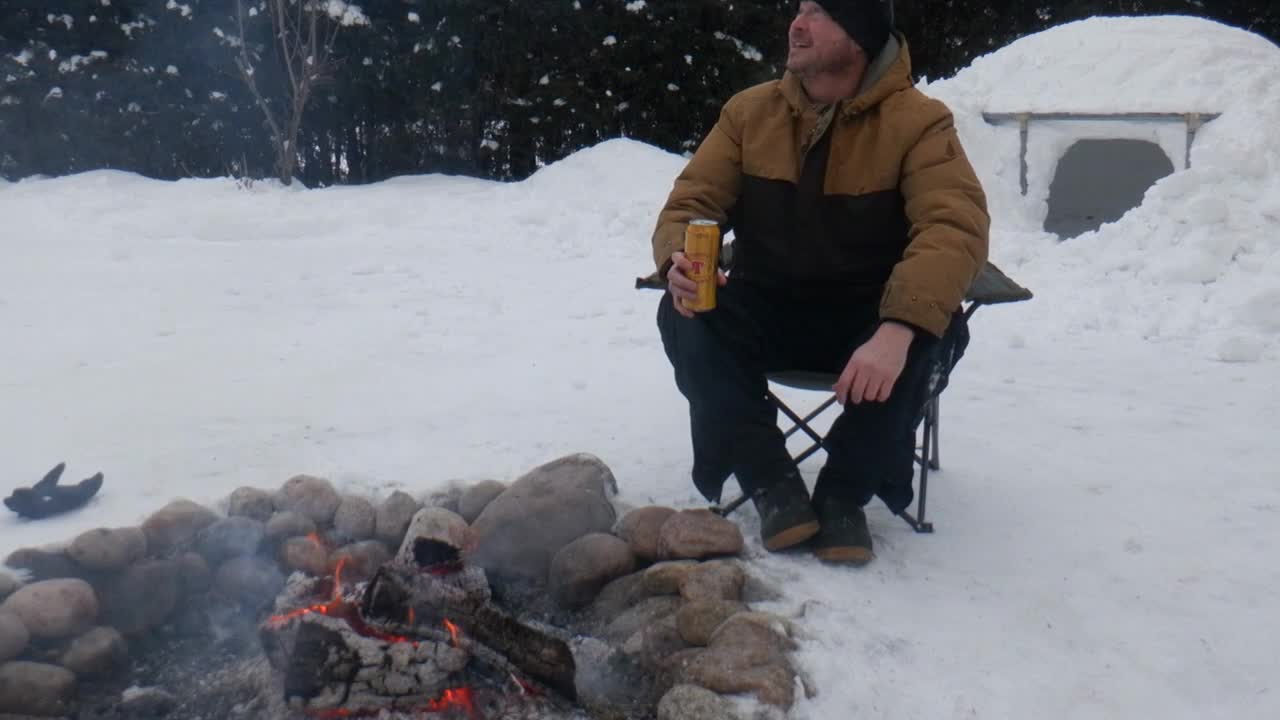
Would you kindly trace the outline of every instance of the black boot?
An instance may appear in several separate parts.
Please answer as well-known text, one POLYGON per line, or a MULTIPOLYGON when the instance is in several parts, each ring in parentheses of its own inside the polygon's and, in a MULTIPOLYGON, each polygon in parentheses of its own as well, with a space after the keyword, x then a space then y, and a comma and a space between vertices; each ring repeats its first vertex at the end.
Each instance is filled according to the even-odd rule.
POLYGON ((862 566, 874 559, 872 539, 867 524, 865 513, 862 507, 852 502, 828 497, 821 502, 817 512, 821 525, 821 530, 813 540, 813 550, 816 557, 825 562, 862 566))
POLYGON ((775 552, 803 543, 819 532, 819 519, 812 507, 807 489, 799 473, 792 471, 770 486, 758 488, 753 494, 753 501, 761 520, 761 535, 765 549, 775 552))

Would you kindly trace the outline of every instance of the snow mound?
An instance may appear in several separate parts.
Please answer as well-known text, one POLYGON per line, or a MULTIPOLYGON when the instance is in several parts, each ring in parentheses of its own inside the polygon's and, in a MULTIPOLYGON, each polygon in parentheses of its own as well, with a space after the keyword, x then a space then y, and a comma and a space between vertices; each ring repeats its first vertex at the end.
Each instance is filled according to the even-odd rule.
POLYGON ((993 216, 992 258, 1040 295, 1031 317, 1043 332, 1078 334, 1103 329, 1192 344, 1197 351, 1223 361, 1252 362, 1275 356, 1280 325, 1273 310, 1280 301, 1280 141, 1274 130, 1280 123, 1280 48, 1257 35, 1206 20, 1184 17, 1094 18, 1031 35, 978 60, 953 78, 923 85, 921 89, 951 105, 968 152, 988 192, 993 216), (983 111, 1158 112, 1221 112, 1199 132, 1192 150, 1192 168, 1176 172, 1150 188, 1141 207, 1097 231, 1061 243, 1043 230, 1045 198, 1020 196, 1016 140, 1011 151, 1008 128, 993 128, 982 120, 983 111))

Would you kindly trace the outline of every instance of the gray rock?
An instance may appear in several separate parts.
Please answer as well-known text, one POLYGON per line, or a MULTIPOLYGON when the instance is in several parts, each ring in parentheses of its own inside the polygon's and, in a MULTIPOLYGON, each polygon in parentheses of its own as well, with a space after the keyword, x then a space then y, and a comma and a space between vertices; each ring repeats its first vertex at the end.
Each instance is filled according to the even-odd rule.
POLYGON ((596 457, 580 454, 562 458, 538 467, 521 477, 486 507, 471 527, 479 540, 469 560, 486 570, 492 578, 537 583, 545 582, 552 557, 565 545, 589 533, 610 531, 617 516, 608 498, 616 491, 616 483, 610 470, 596 457))
POLYGON ((333 519, 334 533, 337 538, 344 541, 359 541, 368 540, 374 537, 376 521, 376 510, 371 502, 364 498, 352 495, 348 495, 343 497, 333 519))
POLYGON ((639 573, 632 573, 609 582, 597 595, 589 609, 589 615, 599 621, 609 622, 650 595, 644 591, 643 582, 643 575, 639 573))
POLYGON ((234 490, 229 499, 228 516, 233 517, 245 517, 257 520, 264 523, 270 519, 274 512, 274 500, 272 494, 266 490, 250 487, 241 487, 234 490))
POLYGON ((86 531, 75 538, 66 550, 67 556, 83 568, 95 571, 116 571, 146 555, 147 549, 147 542, 145 534, 140 527, 110 529, 102 528, 86 531))
POLYGON ((313 520, 320 526, 328 525, 332 520, 341 502, 341 498, 334 486, 326 479, 304 474, 295 476, 286 481, 274 498, 274 503, 277 510, 284 511, 288 510, 298 512, 313 520))
POLYGON ((230 558, 254 554, 262 543, 265 536, 265 524, 261 521, 243 516, 236 516, 221 519, 200 531, 195 540, 197 552, 212 566, 218 565, 230 558))
POLYGON ((177 705, 177 700, 172 694, 158 687, 131 687, 122 693, 120 706, 127 718, 161 718, 167 716, 177 705))
POLYGON ((456 514, 460 511, 460 501, 463 490, 458 481, 451 481, 447 488, 441 491, 432 492, 427 499, 425 503, 425 507, 436 507, 445 509, 456 514))
POLYGON ((11 612, 21 620, 32 637, 53 639, 73 636, 92 626, 98 616, 99 608, 97 596, 93 588, 85 580, 67 578, 42 581, 23 586, 0 605, 0 610, 11 612))
POLYGON ((659 559, 659 538, 661 526, 677 511, 669 507, 649 506, 630 511, 622 518, 615 531, 618 536, 629 544, 634 554, 643 562, 652 562, 659 559))
POLYGON ((260 608, 270 603, 283 587, 285 580, 283 575, 273 564, 257 556, 241 556, 224 562, 214 573, 214 588, 225 598, 251 608, 260 608))
POLYGON ((397 562, 410 565, 414 564, 414 544, 419 537, 444 542, 458 549, 466 548, 470 543, 471 533, 466 521, 459 515, 442 507, 429 506, 423 508, 416 513, 404 534, 402 542, 396 554, 397 562))
POLYGON ((375 521, 375 538, 382 542, 390 548, 399 548, 411 521, 414 516, 422 507, 421 503, 405 492, 395 491, 378 506, 375 521))
POLYGON ((680 581, 679 592, 686 601, 709 599, 717 599, 735 601, 741 601, 746 574, 740 564, 734 561, 722 560, 715 560, 702 563, 688 572, 680 581))
POLYGON ((267 523, 265 529, 266 539, 273 544, 277 544, 289 538, 298 537, 303 537, 317 533, 317 525, 313 520, 299 513, 291 511, 276 513, 267 523))
POLYGON ((102 592, 103 620, 124 634, 136 634, 163 624, 171 615, 180 602, 183 577, 183 564, 174 560, 148 560, 133 565, 107 583, 102 592))
POLYGON ((665 672, 669 664, 668 657, 690 647, 680 634, 675 617, 666 617, 656 623, 643 627, 623 645, 623 651, 640 658, 641 662, 653 672, 665 672))
POLYGON ((458 514, 468 523, 474 522, 488 504, 499 495, 506 490, 506 485, 498 480, 487 479, 471 485, 462 491, 458 501, 458 514))
POLYGON ((708 647, 718 650, 735 652, 742 656, 742 664, 763 664, 783 660, 787 651, 795 644, 788 637, 789 625, 781 622, 774 622, 772 616, 761 613, 743 612, 730 616, 713 631, 708 647))
POLYGON ((0 613, 0 663, 8 662, 21 655, 28 645, 30 639, 30 635, 23 621, 15 614, 6 611, 0 613))
POLYGON ((743 603, 719 599, 704 599, 685 602, 676 614, 677 627, 684 641, 693 646, 706 646, 710 644, 713 634, 719 626, 732 616, 747 609, 743 603))
POLYGON ((604 586, 611 581, 634 571, 636 563, 635 557, 627 543, 613 535, 605 533, 591 533, 566 545, 553 556, 549 572, 549 585, 554 598, 565 608, 578 608, 590 603, 604 586))
POLYGON ((180 591, 183 596, 187 596, 208 590, 212 584, 212 572, 208 563, 201 555, 192 551, 183 554, 176 559, 178 567, 181 586, 180 591))
POLYGON ((665 618, 673 616, 677 611, 681 602, 679 598, 674 596, 657 596, 642 600, 613 619, 602 633, 603 639, 620 646, 642 628, 659 622, 665 618))
POLYGON ((62 656, 60 664, 80 677, 106 677, 126 669, 128 661, 128 648, 124 638, 119 631, 111 627, 99 626, 74 639, 62 656))
POLYGON ((643 571, 643 580, 645 592, 650 595, 676 595, 680 593, 680 583, 691 570, 699 565, 698 561, 690 560, 683 560, 679 561, 666 561, 655 564, 643 571))
POLYGON ((706 509, 680 511, 672 516, 660 527, 659 554, 665 559, 699 559, 740 554, 744 546, 744 540, 740 530, 734 523, 706 509))
POLYGON ((322 545, 309 537, 294 537, 286 540, 281 546, 279 554, 281 563, 290 570, 303 572, 316 577, 323 577, 329 573, 329 551, 322 545))
POLYGON ((75 711, 76 677, 71 671, 54 665, 20 661, 13 661, 0 665, 0 712, 41 716, 71 715, 75 711))
POLYGON ((11 553, 5 560, 5 565, 16 570, 24 571, 32 582, 47 580, 72 578, 85 579, 89 574, 62 551, 36 548, 22 548, 11 553))
POLYGON ((0 601, 4 600, 21 586, 21 581, 16 577, 2 568, 0 568, 0 601))
POLYGON ((760 702, 789 710, 795 701, 795 673, 787 665, 780 663, 741 667, 714 650, 706 650, 682 663, 680 677, 686 682, 696 684, 722 694, 753 693, 760 702))
POLYGON ((146 535, 148 551, 154 555, 161 555, 186 546, 191 543, 199 532, 217 521, 220 517, 208 508, 186 499, 178 499, 170 503, 146 519, 141 526, 146 535))
POLYGON ((392 560, 391 553, 380 541, 370 540, 351 544, 335 550, 329 557, 328 566, 333 572, 342 564, 341 579, 344 584, 359 582, 370 579, 380 566, 392 560))
POLYGON ((737 720, 730 703, 718 694, 697 685, 680 684, 671 688, 662 698, 657 707, 657 720, 737 720))

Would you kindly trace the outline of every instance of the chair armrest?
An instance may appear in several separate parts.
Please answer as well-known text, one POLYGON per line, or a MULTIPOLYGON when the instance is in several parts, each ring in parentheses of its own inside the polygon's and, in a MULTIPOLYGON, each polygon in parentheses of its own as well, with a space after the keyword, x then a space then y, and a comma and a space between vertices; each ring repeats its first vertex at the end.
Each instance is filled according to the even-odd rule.
POLYGON ((987 262, 971 285, 966 295, 965 301, 984 305, 988 305, 1017 302, 1028 300, 1034 297, 1032 292, 1014 281, 992 263, 987 262))

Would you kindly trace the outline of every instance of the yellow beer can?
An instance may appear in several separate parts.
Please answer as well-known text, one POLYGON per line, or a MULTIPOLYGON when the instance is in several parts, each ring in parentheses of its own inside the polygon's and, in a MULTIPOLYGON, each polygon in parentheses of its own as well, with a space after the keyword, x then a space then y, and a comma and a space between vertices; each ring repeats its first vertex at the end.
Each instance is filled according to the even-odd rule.
POLYGON ((717 275, 721 240, 719 225, 713 220, 697 219, 690 222, 686 229, 685 242, 685 254, 693 264, 692 278, 698 285, 696 302, 684 301, 685 307, 698 313, 716 308, 717 275))

